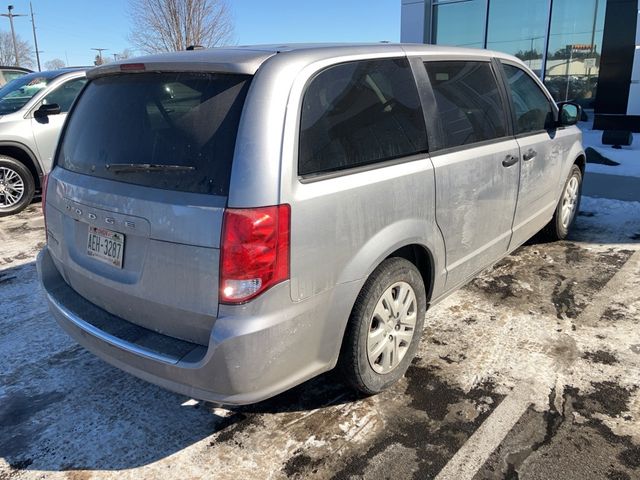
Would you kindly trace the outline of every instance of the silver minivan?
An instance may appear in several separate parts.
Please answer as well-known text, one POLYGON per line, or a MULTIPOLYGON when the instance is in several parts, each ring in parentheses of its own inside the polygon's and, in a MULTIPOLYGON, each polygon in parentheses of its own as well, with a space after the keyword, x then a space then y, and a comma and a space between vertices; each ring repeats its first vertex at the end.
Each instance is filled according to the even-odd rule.
POLYGON ((427 309, 540 231, 557 240, 567 236, 578 210, 585 159, 578 127, 579 107, 569 103, 557 105, 536 76, 517 58, 489 51, 416 45, 373 44, 235 47, 157 55, 102 66, 88 72, 88 80, 65 125, 48 182, 45 205, 47 244, 37 259, 39 271, 53 316, 76 341, 107 361, 139 377, 188 396, 224 404, 245 404, 263 400, 339 365, 348 383, 369 395, 391 386, 405 373, 417 349, 427 309))

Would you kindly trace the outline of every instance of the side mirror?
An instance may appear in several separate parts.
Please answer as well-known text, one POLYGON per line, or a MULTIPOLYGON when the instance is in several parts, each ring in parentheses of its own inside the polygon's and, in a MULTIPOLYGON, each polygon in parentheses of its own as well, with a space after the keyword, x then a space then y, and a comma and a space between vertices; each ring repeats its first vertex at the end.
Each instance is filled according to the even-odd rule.
POLYGON ((41 119, 48 117, 50 115, 55 115, 61 113, 61 107, 57 104, 44 104, 39 107, 34 113, 34 117, 41 119))
POLYGON ((576 124, 582 115, 582 110, 581 106, 575 103, 571 102, 563 102, 558 104, 559 108, 558 122, 558 126, 571 126, 576 124))

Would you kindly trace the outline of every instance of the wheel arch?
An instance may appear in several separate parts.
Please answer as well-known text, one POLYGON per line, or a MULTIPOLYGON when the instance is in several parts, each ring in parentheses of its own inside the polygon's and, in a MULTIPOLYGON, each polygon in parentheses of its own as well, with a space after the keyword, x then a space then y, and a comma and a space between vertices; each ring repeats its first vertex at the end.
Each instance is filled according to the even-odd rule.
POLYGON ((404 258, 416 265, 422 276, 425 286, 428 304, 442 288, 445 252, 444 240, 436 226, 434 221, 414 219, 408 218, 391 223, 369 238, 354 256, 343 268, 336 283, 344 283, 354 281, 365 282, 376 268, 386 259, 395 256, 404 258))
POLYGON ((401 247, 390 253, 384 260, 395 257, 400 257, 412 263, 417 268, 421 275, 424 283, 427 301, 427 307, 432 297, 435 273, 433 255, 431 251, 424 245, 416 243, 412 243, 401 247))
MULTIPOLYGON (((425 287, 427 310, 431 301, 434 288, 437 264, 432 249, 415 239, 408 239, 402 244, 396 245, 390 248, 384 253, 378 256, 376 261, 371 265, 370 270, 362 281, 361 288, 373 272, 377 268, 387 259, 397 257, 405 259, 415 265, 422 277, 425 287)), ((349 322, 347 318, 342 326, 342 331, 340 335, 341 341, 341 346, 339 352, 336 352, 336 361, 344 345, 347 326, 349 322)), ((358 292, 350 302, 349 317, 352 313, 357 299, 358 292)))
POLYGON ((41 181, 44 174, 43 170, 34 153, 25 145, 13 142, 0 142, 0 155, 11 157, 25 165, 28 168, 32 175, 35 183, 36 190, 41 189, 41 181))
POLYGON ((405 259, 415 265, 422 277, 425 285, 427 309, 433 298, 439 294, 446 277, 442 275, 444 268, 445 251, 444 240, 434 222, 423 220, 405 219, 390 224, 372 236, 344 268, 337 283, 354 284, 358 286, 346 301, 348 312, 344 321, 340 323, 340 331, 339 335, 341 346, 335 354, 336 361, 344 343, 349 322, 360 291, 373 272, 388 258, 399 257, 405 259))
POLYGON ((586 167, 586 157, 584 153, 580 153, 582 154, 579 154, 574 162, 574 164, 578 166, 580 168, 582 176, 584 177, 584 175, 586 167))

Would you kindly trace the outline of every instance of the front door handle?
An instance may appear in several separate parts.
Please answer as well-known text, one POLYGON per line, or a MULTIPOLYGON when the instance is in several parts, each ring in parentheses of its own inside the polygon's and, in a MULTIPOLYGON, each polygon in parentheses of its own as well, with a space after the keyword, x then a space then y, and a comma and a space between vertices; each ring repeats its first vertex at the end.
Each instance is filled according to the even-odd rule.
POLYGON ((513 155, 507 155, 503 161, 502 160, 502 165, 505 167, 509 167, 517 163, 518 159, 518 157, 513 155))
POLYGON ((537 152, 533 149, 528 149, 523 155, 523 159, 524 161, 528 161, 534 158, 537 154, 537 152))

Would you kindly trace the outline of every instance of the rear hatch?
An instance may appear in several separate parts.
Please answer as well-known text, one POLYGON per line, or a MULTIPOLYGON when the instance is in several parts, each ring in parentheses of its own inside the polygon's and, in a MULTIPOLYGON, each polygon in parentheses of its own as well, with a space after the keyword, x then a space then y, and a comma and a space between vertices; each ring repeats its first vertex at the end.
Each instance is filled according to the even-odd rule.
POLYGON ((47 225, 50 249, 60 273, 76 292, 105 310, 129 321, 164 334, 206 345, 218 309, 218 273, 220 238, 237 132, 243 106, 251 79, 250 75, 196 72, 137 72, 98 77, 89 82, 73 110, 62 137, 56 160, 57 167, 50 176, 47 203, 47 225))

